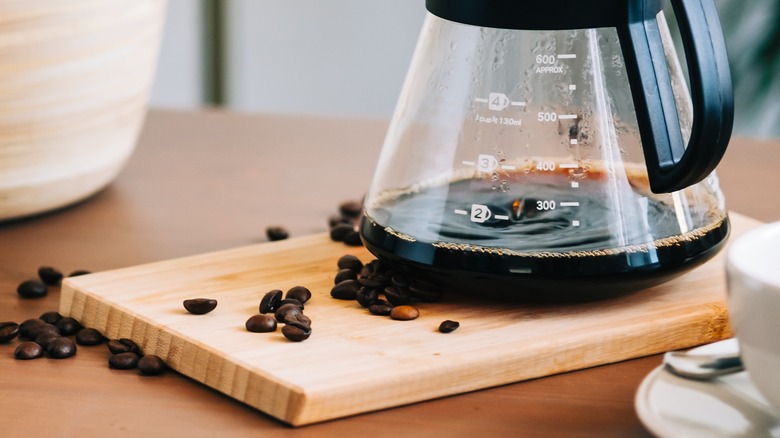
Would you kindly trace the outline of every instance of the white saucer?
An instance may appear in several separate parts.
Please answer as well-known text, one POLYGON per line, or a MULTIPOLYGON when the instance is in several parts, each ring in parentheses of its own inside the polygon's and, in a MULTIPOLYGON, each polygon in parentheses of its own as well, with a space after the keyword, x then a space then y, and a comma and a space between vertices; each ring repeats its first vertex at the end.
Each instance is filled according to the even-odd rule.
MULTIPOLYGON (((643 381, 638 390, 635 400, 635 408, 642 423, 654 434, 661 437, 780 437, 780 416, 758 392, 750 380, 747 371, 721 377, 708 382, 695 381, 678 377, 666 371, 662 365, 651 372, 643 381)), ((739 348, 737 341, 733 338, 693 349, 692 353, 713 354, 738 352, 739 348)))

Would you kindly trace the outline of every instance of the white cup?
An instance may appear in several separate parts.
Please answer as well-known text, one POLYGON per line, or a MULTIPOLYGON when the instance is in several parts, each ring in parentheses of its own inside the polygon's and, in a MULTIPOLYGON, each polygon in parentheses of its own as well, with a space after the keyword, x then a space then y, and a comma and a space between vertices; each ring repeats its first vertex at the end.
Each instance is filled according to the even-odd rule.
POLYGON ((776 409, 780 410, 780 221, 761 226, 742 235, 730 244, 727 254, 726 268, 728 281, 728 302, 732 327, 739 341, 743 362, 750 378, 759 391, 776 409))

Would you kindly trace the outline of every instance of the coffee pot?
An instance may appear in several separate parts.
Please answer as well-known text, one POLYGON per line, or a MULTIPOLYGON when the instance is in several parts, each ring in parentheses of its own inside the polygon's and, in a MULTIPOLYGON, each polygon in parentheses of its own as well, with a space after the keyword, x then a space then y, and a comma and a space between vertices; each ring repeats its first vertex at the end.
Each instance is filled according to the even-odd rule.
POLYGON ((622 294, 663 282, 709 259, 724 244, 730 230, 727 211, 714 169, 725 152, 733 124, 733 99, 726 49, 713 0, 670 0, 681 34, 688 74, 687 81, 664 15, 662 0, 561 0, 549 1, 464 0, 426 0, 427 16, 369 189, 359 230, 366 247, 380 259, 417 278, 450 289, 528 300, 590 299, 622 294))

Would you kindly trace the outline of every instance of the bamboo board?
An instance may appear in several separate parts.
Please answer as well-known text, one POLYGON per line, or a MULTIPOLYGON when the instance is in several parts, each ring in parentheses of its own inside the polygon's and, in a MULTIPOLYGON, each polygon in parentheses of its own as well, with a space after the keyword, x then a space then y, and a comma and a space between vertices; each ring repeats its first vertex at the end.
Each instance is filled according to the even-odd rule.
MULTIPOLYGON (((421 317, 412 321, 398 321, 372 315, 355 303, 336 300, 329 296, 339 256, 350 252, 367 261, 373 258, 366 250, 333 243, 323 234, 199 255, 66 279, 63 286, 59 312, 79 319, 85 326, 97 328, 111 338, 130 337, 147 352, 161 356, 174 370, 292 425, 302 425, 396 406, 707 343, 731 336, 725 300, 724 251, 702 266, 666 284, 620 298, 584 304, 558 305, 530 305, 470 301, 465 297, 420 305, 421 317), (314 294, 304 311, 312 320, 312 337, 302 343, 288 342, 279 331, 272 333, 250 333, 243 328, 246 320, 258 311, 259 300, 270 289, 286 289, 296 285, 308 286, 314 294), (207 315, 190 315, 182 308, 182 300, 197 297, 217 298, 219 306, 207 315), (444 319, 458 320, 462 326, 451 334, 441 334, 436 329, 444 319)), ((732 238, 760 223, 744 216, 732 214, 732 238)))

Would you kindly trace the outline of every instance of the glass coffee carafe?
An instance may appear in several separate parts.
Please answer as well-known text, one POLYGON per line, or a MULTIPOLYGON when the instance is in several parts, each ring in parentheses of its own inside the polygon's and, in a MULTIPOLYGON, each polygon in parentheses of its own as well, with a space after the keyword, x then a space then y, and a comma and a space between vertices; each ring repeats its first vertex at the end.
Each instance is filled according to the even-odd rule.
POLYGON ((724 243, 730 230, 727 213, 714 169, 724 153, 732 128, 733 102, 725 47, 713 0, 672 0, 681 35, 689 77, 686 82, 662 9, 663 1, 617 0, 584 0, 557 2, 482 0, 428 0, 426 20, 366 199, 360 231, 366 247, 378 257, 418 278, 452 289, 530 300, 589 299, 619 294, 660 283, 711 258, 724 243))

